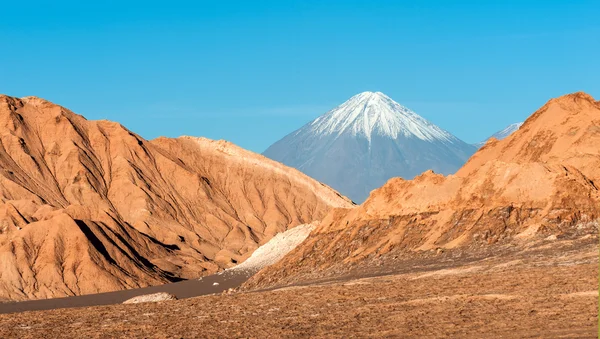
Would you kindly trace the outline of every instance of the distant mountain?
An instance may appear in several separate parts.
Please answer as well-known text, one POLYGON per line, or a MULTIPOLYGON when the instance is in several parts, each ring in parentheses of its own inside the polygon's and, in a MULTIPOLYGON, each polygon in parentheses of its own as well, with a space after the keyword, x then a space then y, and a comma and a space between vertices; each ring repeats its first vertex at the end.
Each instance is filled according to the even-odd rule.
POLYGON ((475 147, 479 148, 481 147, 492 137, 496 139, 501 140, 507 137, 519 129, 523 123, 524 122, 517 122, 519 123, 515 123, 511 124, 502 130, 494 134, 490 137, 483 141, 474 144, 475 147))
POLYGON ((427 170, 431 169, 438 173, 448 174, 453 173, 476 151, 476 147, 466 143, 428 121, 407 108, 397 103, 381 92, 364 92, 354 96, 344 103, 309 123, 270 146, 263 154, 268 157, 300 170, 306 174, 334 188, 359 204, 366 199, 372 189, 379 187, 392 177, 399 177, 410 179, 427 170))

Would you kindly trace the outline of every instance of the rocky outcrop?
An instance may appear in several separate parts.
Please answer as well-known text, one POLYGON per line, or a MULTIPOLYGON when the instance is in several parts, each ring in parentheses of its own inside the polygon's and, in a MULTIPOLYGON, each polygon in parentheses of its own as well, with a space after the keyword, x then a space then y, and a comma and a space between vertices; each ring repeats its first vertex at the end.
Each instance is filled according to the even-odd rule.
POLYGON ((75 295, 147 286, 210 274, 242 262, 257 248, 278 233, 297 225, 319 220, 333 207, 351 207, 351 203, 336 192, 295 170, 223 141, 186 137, 174 139, 163 138, 147 141, 117 123, 106 121, 90 121, 62 107, 36 97, 16 98, 0 95, 0 299, 15 300, 75 295))
POLYGON ((600 103, 584 93, 575 93, 551 100, 531 116, 518 131, 502 141, 490 140, 456 174, 445 177, 428 171, 410 181, 394 178, 373 192, 364 204, 354 209, 336 209, 332 210, 306 241, 276 264, 261 271, 246 284, 246 288, 280 285, 314 277, 335 267, 348 266, 390 253, 407 254, 429 250, 479 247, 500 242, 527 240, 532 237, 582 233, 597 233, 600 214, 600 103))

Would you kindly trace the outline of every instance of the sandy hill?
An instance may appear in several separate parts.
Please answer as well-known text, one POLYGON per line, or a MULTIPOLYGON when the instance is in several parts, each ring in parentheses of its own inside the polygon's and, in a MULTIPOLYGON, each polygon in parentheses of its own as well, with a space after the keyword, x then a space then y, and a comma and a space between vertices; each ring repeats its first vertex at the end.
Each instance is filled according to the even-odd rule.
POLYGON ((17 98, 0 95, 0 292, 0 299, 18 300, 84 294, 145 286, 201 276, 232 266, 248 257, 257 247, 288 228, 320 219, 333 207, 350 207, 351 203, 336 192, 295 170, 226 142, 187 137, 147 141, 117 123, 106 121, 90 121, 60 106, 36 97, 17 98))
POLYGON ((527 119, 521 128, 504 140, 489 140, 456 174, 445 177, 428 171, 412 180, 391 179, 382 187, 373 191, 365 203, 354 209, 334 209, 302 244, 276 264, 261 271, 246 284, 246 288, 285 284, 334 274, 344 268, 382 256, 401 257, 427 251, 443 251, 449 249, 476 249, 489 244, 508 243, 523 244, 533 237, 559 237, 571 234, 596 234, 600 215, 600 103, 585 93, 575 93, 551 100, 527 119))

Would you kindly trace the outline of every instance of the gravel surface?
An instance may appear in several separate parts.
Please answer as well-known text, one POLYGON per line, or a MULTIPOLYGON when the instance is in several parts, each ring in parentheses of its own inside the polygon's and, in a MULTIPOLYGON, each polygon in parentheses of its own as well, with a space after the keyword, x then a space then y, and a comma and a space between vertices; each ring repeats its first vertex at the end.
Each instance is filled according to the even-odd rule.
POLYGON ((595 243, 573 243, 560 245, 549 243, 537 249, 466 262, 457 259, 454 265, 428 270, 363 278, 353 278, 303 286, 294 286, 268 291, 209 295, 190 299, 131 305, 119 305, 20 313, 0 315, 0 338, 69 338, 76 337, 99 338, 186 338, 249 337, 258 338, 281 337, 472 337, 534 338, 541 337, 591 338, 597 336, 598 312, 598 249, 595 243))

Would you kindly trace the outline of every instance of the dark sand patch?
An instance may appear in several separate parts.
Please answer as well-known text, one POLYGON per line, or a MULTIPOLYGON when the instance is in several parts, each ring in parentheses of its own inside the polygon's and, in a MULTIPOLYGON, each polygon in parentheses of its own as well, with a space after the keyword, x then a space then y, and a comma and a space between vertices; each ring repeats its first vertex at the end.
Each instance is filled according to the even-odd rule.
POLYGON ((143 288, 103 293, 61 298, 57 298, 16 302, 0 303, 0 314, 18 312, 47 310, 63 308, 84 307, 119 304, 133 297, 149 294, 164 292, 175 295, 178 299, 182 299, 223 292, 231 288, 236 288, 249 278, 250 273, 226 271, 219 274, 204 277, 199 280, 191 280, 143 288))

